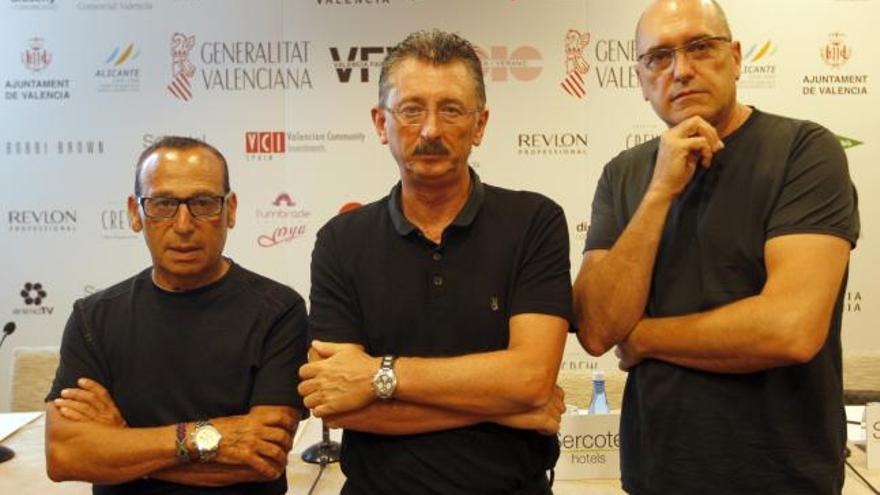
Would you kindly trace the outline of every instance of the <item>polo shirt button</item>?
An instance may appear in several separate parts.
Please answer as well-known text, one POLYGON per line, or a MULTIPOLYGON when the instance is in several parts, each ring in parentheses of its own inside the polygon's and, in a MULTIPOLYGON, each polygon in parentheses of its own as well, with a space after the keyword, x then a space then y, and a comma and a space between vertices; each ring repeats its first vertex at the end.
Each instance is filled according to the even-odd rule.
POLYGON ((434 252, 432 256, 433 261, 437 261, 441 260, 442 256, 439 252, 434 252))
POLYGON ((444 278, 440 275, 434 275, 433 278, 433 285, 436 287, 440 287, 442 286, 444 282, 444 278))

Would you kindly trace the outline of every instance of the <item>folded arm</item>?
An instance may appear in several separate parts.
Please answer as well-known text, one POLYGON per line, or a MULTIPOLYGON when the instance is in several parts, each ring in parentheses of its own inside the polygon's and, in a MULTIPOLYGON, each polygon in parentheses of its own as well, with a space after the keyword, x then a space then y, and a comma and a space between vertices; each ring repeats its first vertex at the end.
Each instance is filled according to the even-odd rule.
POLYGON ((642 359, 651 358, 706 371, 725 373, 746 373, 776 367, 809 362, 819 351, 827 339, 830 321, 848 262, 850 247, 849 241, 835 236, 819 234, 793 234, 770 239, 765 245, 765 262, 767 270, 767 280, 760 294, 709 311, 676 317, 646 318, 638 323, 626 341, 619 345, 623 367, 632 366, 642 359))
MULTIPOLYGON (((293 408, 282 406, 255 406, 245 415, 216 418, 210 420, 223 436, 216 456, 212 462, 201 464, 182 464, 177 456, 176 425, 147 428, 129 428, 106 389, 93 380, 79 379, 79 388, 65 389, 60 398, 47 404, 46 450, 47 470, 50 478, 56 481, 79 480, 102 484, 118 484, 146 476, 193 486, 218 486, 251 481, 270 481, 285 472, 287 454, 299 415, 293 408)), ((186 445, 191 458, 195 449, 190 440, 193 424, 187 423, 186 445)))
MULTIPOLYGON (((401 402, 423 405, 461 413, 460 421, 469 421, 469 418, 499 416, 529 412, 550 402, 555 392, 555 382, 566 336, 567 323, 563 318, 540 314, 520 314, 511 318, 509 347, 503 350, 445 358, 400 357, 395 367, 398 383, 394 398, 401 402)), ((361 409, 373 402, 372 378, 379 366, 379 358, 368 356, 360 347, 314 342, 313 349, 323 358, 302 367, 300 373, 303 379, 299 389, 306 405, 319 417, 336 415, 361 409)))

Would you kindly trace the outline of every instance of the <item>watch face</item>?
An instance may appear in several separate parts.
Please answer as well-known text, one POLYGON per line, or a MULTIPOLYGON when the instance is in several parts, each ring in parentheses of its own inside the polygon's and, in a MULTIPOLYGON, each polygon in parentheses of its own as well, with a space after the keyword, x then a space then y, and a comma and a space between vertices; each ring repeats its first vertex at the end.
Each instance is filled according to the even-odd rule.
POLYGON ((217 429, 211 426, 204 426, 199 428, 198 428, 194 435, 194 439, 197 446, 200 450, 211 450, 216 449, 222 436, 217 429))
POLYGON ((380 370, 374 378, 373 384, 377 397, 384 399, 390 398, 394 393, 396 386, 396 378, 391 370, 380 370))

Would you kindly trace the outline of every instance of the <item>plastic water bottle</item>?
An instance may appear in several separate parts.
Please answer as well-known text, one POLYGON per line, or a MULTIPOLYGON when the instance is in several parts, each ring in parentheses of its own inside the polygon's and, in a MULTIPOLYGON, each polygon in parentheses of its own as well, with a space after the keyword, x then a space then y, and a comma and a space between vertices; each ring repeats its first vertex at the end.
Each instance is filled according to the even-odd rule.
POLYGON ((610 413, 605 388, 605 381, 604 372, 600 370, 595 370, 593 373, 593 388, 592 397, 588 409, 588 414, 606 414, 610 413))

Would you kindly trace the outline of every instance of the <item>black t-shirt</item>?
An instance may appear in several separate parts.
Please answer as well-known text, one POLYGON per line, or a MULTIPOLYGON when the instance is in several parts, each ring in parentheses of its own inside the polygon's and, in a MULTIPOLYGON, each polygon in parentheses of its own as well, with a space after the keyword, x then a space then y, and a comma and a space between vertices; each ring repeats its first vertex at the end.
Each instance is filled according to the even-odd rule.
MULTIPOLYGON (((256 405, 276 405, 296 407, 304 417, 308 414, 297 391, 298 369, 306 360, 307 318, 303 299, 290 288, 233 264, 223 278, 207 286, 187 292, 166 292, 152 282, 150 269, 103 291, 77 301, 64 331, 59 368, 47 401, 58 397, 62 389, 75 387, 79 377, 91 378, 107 388, 130 427, 150 427, 243 414, 256 405)), ((135 494, 242 493, 279 494, 287 491, 286 477, 271 482, 242 484, 219 488, 196 488, 154 480, 142 480, 114 486, 94 485, 95 494, 135 494)))
MULTIPOLYGON (((382 200, 333 218, 319 231, 313 254, 310 323, 311 337, 326 341, 362 343, 370 355, 427 356, 452 356, 506 349, 509 341, 509 318, 520 313, 543 313, 571 319, 571 297, 567 227, 562 209, 550 200, 536 193, 511 191, 483 184, 472 172, 473 185, 469 199, 452 224, 444 231, 440 246, 428 240, 401 214, 399 184, 382 200)), ((468 427, 415 435, 387 436, 345 430, 343 439, 342 468, 348 479, 343 494, 489 494, 544 493, 546 486, 545 470, 554 465, 559 453, 556 437, 484 423, 468 427)))
MULTIPOLYGON (((826 342, 812 361, 803 365, 782 367, 749 374, 715 374, 648 359, 630 371, 625 391, 621 428, 623 488, 634 494, 839 494, 843 481, 843 453, 846 435, 842 396, 840 327, 845 283, 838 296, 826 342)), ((859 230, 856 193, 849 177, 846 156, 834 135, 818 125, 754 111, 743 126, 725 139, 725 148, 715 155, 710 169, 700 169, 672 207, 667 218, 655 265, 646 315, 650 317, 674 316, 704 311, 760 293, 765 282, 764 245, 772 237, 797 233, 820 233, 842 237, 855 245, 859 230)), ((586 249, 609 249, 633 216, 651 180, 658 146, 657 139, 622 153, 606 166, 595 195, 586 249)))

